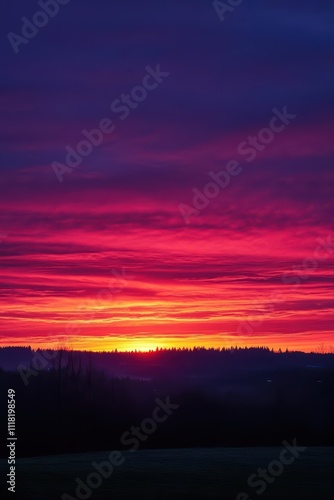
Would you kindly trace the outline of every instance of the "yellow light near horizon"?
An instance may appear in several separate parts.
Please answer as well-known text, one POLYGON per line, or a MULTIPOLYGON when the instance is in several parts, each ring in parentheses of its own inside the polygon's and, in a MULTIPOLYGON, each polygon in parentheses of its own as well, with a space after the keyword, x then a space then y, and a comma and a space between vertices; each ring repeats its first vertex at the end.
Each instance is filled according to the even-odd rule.
POLYGON ((126 350, 128 351, 132 351, 147 352, 156 350, 156 348, 163 348, 164 346, 154 341, 148 341, 142 340, 144 341, 133 341, 126 344, 126 350))

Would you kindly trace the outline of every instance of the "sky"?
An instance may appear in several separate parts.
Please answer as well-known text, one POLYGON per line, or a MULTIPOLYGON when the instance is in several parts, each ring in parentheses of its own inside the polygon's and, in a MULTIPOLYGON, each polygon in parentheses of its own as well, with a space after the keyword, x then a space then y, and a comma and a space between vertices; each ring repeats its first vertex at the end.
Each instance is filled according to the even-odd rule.
POLYGON ((333 87, 334 5, 331 1, 289 0, 245 0, 226 8, 207 0, 134 1, 72 0, 47 7, 53 16, 36 14, 42 7, 35 1, 6 2, 0 22, 2 71, 1 82, 0 278, 1 344, 98 350, 204 346, 215 347, 267 345, 272 348, 309 350, 333 349, 334 230, 333 225, 333 87))

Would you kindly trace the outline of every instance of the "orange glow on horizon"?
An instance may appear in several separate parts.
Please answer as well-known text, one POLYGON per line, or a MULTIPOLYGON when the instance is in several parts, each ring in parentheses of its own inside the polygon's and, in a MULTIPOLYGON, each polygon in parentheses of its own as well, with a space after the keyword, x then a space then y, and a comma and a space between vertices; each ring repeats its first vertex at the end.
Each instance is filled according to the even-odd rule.
MULTIPOLYGON (((276 351, 283 350, 309 352, 330 353, 334 353, 334 344, 329 342, 324 342, 316 344, 312 342, 301 344, 297 341, 292 339, 284 344, 278 339, 269 341, 268 337, 262 336, 258 336, 252 339, 244 338, 224 340, 221 337, 217 338, 211 338, 206 341, 197 337, 180 338, 164 337, 149 338, 143 337, 137 340, 105 337, 95 338, 97 337, 62 337, 45 339, 42 343, 40 340, 34 339, 26 343, 19 341, 12 343, 11 346, 24 347, 30 346, 33 350, 40 349, 50 349, 57 350, 61 349, 70 350, 100 352, 110 352, 116 350, 122 352, 149 352, 157 349, 170 349, 174 348, 179 349, 185 348, 190 349, 203 347, 209 349, 234 348, 267 347, 276 351)), ((4 339, 0 341, 0 347, 9 347, 8 343, 4 339)))

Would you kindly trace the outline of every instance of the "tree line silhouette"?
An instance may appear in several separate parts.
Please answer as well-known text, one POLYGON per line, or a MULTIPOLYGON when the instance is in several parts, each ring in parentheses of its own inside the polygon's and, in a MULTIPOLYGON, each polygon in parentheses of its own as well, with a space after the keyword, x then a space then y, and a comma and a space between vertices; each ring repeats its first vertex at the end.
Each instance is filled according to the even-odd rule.
POLYGON ((284 439, 295 439, 306 445, 334 445, 334 356, 330 354, 308 354, 288 351, 276 353, 266 348, 236 349, 180 349, 158 350, 146 353, 132 352, 91 353, 60 350, 54 351, 49 363, 30 377, 28 385, 24 384, 16 363, 32 370, 34 356, 47 351, 34 351, 28 348, 0 348, 0 366, 4 366, 3 360, 6 356, 6 367, 0 369, 1 405, 3 412, 8 388, 16 390, 17 410, 17 431, 19 438, 18 452, 21 456, 117 449, 122 448, 120 437, 123 432, 151 415, 157 396, 164 400, 168 395, 171 401, 180 405, 178 411, 141 445, 148 448, 165 447, 221 446, 255 446, 280 445, 284 439))

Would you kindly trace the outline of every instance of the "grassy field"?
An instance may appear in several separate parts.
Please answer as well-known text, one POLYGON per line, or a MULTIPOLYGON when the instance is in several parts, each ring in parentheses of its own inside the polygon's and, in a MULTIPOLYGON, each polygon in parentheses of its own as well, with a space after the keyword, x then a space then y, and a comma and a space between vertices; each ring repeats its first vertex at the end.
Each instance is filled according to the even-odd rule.
MULTIPOLYGON (((322 448, 308 447, 293 464, 285 466, 284 471, 268 486, 263 494, 257 495, 256 488, 247 486, 247 478, 260 467, 266 468, 271 461, 278 459, 281 448, 233 448, 158 450, 139 450, 134 453, 124 452, 126 459, 123 465, 119 466, 108 479, 104 479, 101 486, 90 495, 91 500, 176 500, 235 500, 240 492, 246 492, 252 500, 260 496, 261 500, 312 500, 332 498, 334 486, 334 471, 333 466, 334 448, 322 448)), ((64 492, 75 497, 75 478, 79 477, 85 482, 87 475, 94 471, 92 461, 100 463, 108 458, 108 452, 21 459, 17 465, 17 492, 7 496, 18 500, 59 500, 64 492)), ((9 467, 3 459, 0 463, 1 483, 1 499, 7 497, 5 479, 9 467)))

